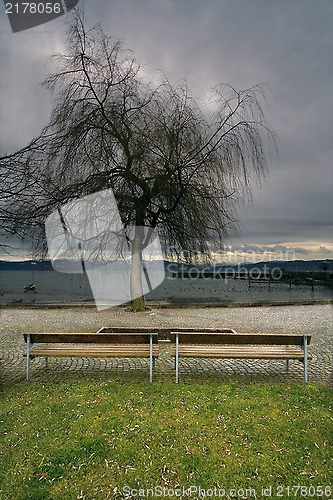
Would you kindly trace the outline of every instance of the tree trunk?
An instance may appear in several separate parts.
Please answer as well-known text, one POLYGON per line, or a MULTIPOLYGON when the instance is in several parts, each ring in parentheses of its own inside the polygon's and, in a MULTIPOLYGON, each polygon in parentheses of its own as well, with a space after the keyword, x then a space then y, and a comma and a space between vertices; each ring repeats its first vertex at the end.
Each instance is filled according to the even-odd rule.
POLYGON ((143 295, 142 282, 142 252, 143 230, 142 226, 135 226, 135 233, 134 238, 132 241, 132 255, 131 260, 132 264, 131 271, 131 287, 132 307, 134 312, 142 311, 145 310, 145 303, 143 295))

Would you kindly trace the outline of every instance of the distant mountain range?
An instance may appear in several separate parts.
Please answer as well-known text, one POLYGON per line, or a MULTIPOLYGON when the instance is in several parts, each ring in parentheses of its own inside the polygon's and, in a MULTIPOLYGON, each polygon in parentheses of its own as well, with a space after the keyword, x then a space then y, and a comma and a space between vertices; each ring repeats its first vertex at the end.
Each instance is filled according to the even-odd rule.
MULTIPOLYGON (((269 261, 253 263, 233 264, 217 264, 211 269, 215 271, 234 268, 235 269, 241 268, 249 270, 253 268, 268 269, 278 268, 292 271, 309 272, 322 271, 321 265, 324 262, 329 265, 328 272, 333 272, 333 259, 328 259, 326 260, 314 260, 306 261, 302 260, 286 261, 269 261)), ((52 271, 53 269, 51 262, 47 260, 43 261, 38 260, 16 261, 8 261, 0 260, 0 271, 52 271)), ((167 270, 176 272, 181 269, 184 271, 194 267, 200 270, 206 268, 206 269, 210 266, 204 264, 196 265, 187 265, 174 262, 163 261, 167 270)))

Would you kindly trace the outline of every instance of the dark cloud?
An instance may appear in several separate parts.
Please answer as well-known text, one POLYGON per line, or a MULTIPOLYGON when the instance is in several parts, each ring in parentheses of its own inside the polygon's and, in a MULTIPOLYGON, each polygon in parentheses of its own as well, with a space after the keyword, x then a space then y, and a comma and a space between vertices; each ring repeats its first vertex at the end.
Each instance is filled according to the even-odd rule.
MULTIPOLYGON (((328 0, 307 1, 219 0, 95 0, 85 2, 87 18, 93 23, 100 21, 108 33, 121 36, 142 62, 147 64, 146 68, 151 76, 156 68, 162 69, 172 83, 186 79, 194 95, 205 98, 210 87, 223 82, 240 89, 264 82, 271 89, 267 94, 266 116, 276 133, 280 144, 280 160, 271 159, 269 176, 261 191, 255 190, 254 205, 240 212, 242 241, 248 244, 271 246, 291 242, 314 244, 330 250, 332 243, 332 197, 333 175, 332 137, 333 133, 332 111, 333 101, 332 33, 333 3, 328 0)), ((49 55, 64 48, 65 16, 33 30, 12 34, 1 4, 0 35, 0 144, 1 152, 22 146, 39 133, 49 116, 51 105, 50 95, 38 85, 50 71, 49 55)))

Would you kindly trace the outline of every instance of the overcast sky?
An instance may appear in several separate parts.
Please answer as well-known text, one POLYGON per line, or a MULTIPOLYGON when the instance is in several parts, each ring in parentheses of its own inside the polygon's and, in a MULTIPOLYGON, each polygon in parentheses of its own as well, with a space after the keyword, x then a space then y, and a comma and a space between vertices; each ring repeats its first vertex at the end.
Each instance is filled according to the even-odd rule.
MULTIPOLYGON (((90 23, 101 22, 106 33, 121 36, 150 72, 161 68, 172 83, 185 78, 195 97, 205 98, 209 89, 219 83, 225 83, 242 90, 261 82, 269 86, 265 114, 279 140, 279 158, 270 161, 269 176, 259 191, 255 189, 254 204, 240 211, 240 234, 227 241, 229 261, 236 254, 238 260, 252 259, 263 260, 276 256, 281 258, 320 259, 333 258, 333 159, 332 148, 333 124, 333 2, 329 0, 87 0, 77 5, 85 8, 87 18, 90 23)), ((52 103, 50 95, 39 83, 52 71, 51 54, 65 51, 64 39, 66 15, 39 27, 13 34, 2 2, 0 8, 0 150, 2 154, 24 146, 39 133, 48 120, 52 103)))

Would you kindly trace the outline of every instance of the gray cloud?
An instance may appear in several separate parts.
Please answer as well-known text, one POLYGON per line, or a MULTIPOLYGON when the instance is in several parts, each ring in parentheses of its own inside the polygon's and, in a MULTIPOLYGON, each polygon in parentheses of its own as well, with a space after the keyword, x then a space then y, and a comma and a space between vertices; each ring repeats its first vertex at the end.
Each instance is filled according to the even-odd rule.
POLYGON ((263 245, 261 246, 252 244, 252 245, 248 244, 244 244, 240 246, 235 245, 225 248, 224 250, 231 253, 246 254, 259 254, 257 255, 266 254, 279 254, 277 255, 286 254, 291 251, 299 254, 309 254, 309 250, 305 248, 301 247, 288 247, 285 245, 280 244, 272 245, 263 245))

